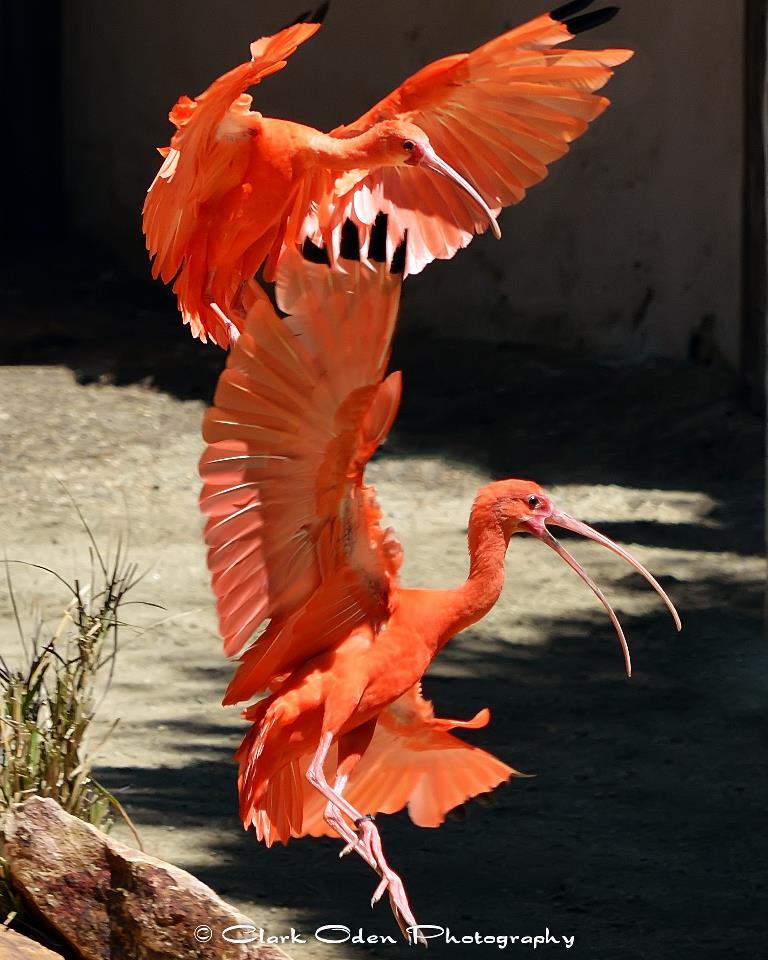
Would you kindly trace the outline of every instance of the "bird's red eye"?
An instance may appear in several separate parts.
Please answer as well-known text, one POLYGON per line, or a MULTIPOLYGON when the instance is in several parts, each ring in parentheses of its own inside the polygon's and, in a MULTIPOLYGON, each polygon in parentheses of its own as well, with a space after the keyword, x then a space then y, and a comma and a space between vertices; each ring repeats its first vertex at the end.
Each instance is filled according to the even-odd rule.
POLYGON ((413 141, 409 140, 403 141, 403 149, 409 152, 413 150, 415 145, 413 141))
POLYGON ((540 504, 539 498, 534 495, 530 495, 527 500, 527 503, 530 509, 536 509, 540 504))

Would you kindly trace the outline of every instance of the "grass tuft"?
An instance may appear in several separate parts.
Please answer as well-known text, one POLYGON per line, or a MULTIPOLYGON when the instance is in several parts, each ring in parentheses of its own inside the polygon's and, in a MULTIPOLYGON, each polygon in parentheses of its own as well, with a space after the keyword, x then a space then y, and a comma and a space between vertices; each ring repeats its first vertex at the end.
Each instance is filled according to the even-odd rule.
POLYGON ((130 626, 121 619, 121 608, 130 602, 125 599, 142 578, 136 564, 127 561, 121 541, 110 558, 104 556, 78 507, 74 504, 89 538, 90 572, 86 583, 76 579, 71 583, 48 567, 16 560, 5 560, 5 576, 12 613, 18 630, 21 652, 21 666, 13 668, 0 655, 0 813, 33 795, 53 798, 68 812, 104 830, 111 825, 115 811, 123 817, 141 846, 137 832, 119 801, 92 776, 92 757, 114 730, 117 720, 112 723, 99 743, 93 746, 88 742, 88 733, 113 679, 122 628, 130 626), (37 614, 30 632, 24 630, 11 577, 11 565, 18 563, 47 572, 64 584, 71 598, 54 630, 50 631, 43 617, 37 614))
MULTIPOLYGON (((49 567, 18 560, 5 559, 5 578, 11 610, 19 636, 20 665, 13 667, 0 655, 0 816, 13 805, 35 795, 54 799, 64 810, 106 832, 117 814, 122 817, 142 850, 141 838, 119 800, 92 775, 92 761, 119 721, 113 721, 99 741, 93 744, 90 730, 111 684, 123 629, 139 630, 122 619, 123 608, 131 603, 155 608, 159 605, 126 599, 143 577, 135 564, 127 560, 122 540, 104 555, 77 504, 72 501, 89 540, 89 570, 87 579, 70 582, 49 567), (15 563, 47 572, 65 586, 71 598, 53 630, 39 612, 28 630, 23 625, 10 571, 15 563)), ((25 915, 22 901, 14 887, 6 862, 0 856, 0 905, 5 919, 0 918, 0 925, 19 925, 39 939, 45 939, 25 915)))

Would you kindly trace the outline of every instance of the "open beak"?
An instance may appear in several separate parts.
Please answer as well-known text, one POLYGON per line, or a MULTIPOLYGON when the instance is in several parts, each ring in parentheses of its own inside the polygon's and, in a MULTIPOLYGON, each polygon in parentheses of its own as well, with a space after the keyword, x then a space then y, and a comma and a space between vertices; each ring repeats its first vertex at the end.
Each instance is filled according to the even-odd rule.
POLYGON ((492 231, 496 239, 500 239, 501 231, 494 215, 483 198, 475 188, 451 166, 439 157, 431 146, 421 145, 418 156, 413 158, 412 165, 424 166, 441 174, 455 183, 467 193, 482 210, 488 218, 492 231))
POLYGON ((564 528, 599 543, 621 557, 639 573, 657 593, 664 603, 672 616, 678 632, 681 628, 681 620, 670 598, 649 571, 625 550, 617 544, 591 527, 558 510, 553 510, 548 517, 532 517, 524 521, 522 525, 525 530, 539 539, 558 553, 579 576, 599 600, 607 612, 616 632, 624 657, 627 675, 631 677, 631 659, 625 636, 616 614, 602 592, 578 562, 549 531, 546 526, 547 522, 564 528))

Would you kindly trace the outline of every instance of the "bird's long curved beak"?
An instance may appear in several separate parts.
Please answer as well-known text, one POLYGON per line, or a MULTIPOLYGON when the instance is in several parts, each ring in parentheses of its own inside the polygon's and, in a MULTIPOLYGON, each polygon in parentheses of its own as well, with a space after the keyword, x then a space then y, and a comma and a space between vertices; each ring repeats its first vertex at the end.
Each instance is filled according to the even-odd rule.
POLYGON ((623 630, 613 609, 599 588, 578 562, 552 534, 547 528, 546 523, 562 527, 601 544, 625 560, 642 576, 661 598, 672 616, 677 630, 681 629, 681 620, 674 605, 662 587, 646 568, 630 554, 617 544, 591 527, 558 510, 554 510, 546 517, 530 517, 521 524, 525 530, 538 538, 560 555, 585 583, 603 605, 615 629, 624 657, 627 675, 631 677, 631 660, 629 650, 623 630))
POLYGON ((501 231, 497 222, 496 218, 486 202, 476 189, 460 174, 439 156, 431 146, 422 145, 415 165, 424 166, 441 174, 455 183, 465 191, 482 210, 488 218, 492 231, 496 239, 500 239, 501 231))

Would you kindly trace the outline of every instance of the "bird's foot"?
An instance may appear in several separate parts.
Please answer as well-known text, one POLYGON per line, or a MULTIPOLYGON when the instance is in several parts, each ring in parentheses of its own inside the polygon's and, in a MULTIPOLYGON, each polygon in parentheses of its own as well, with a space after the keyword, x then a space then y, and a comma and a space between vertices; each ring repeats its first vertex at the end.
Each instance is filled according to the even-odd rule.
POLYGON ((224 331, 223 336, 216 340, 223 349, 233 349, 240 335, 240 330, 226 315, 216 302, 211 301, 209 305, 211 309, 216 315, 224 331))
POLYGON ((379 833, 371 815, 354 822, 358 831, 357 846, 366 860, 372 861, 381 878, 371 900, 372 907, 380 900, 385 891, 389 893, 390 906, 401 930, 408 942, 420 943, 426 946, 426 941, 411 910, 402 880, 396 872, 392 870, 384 856, 379 833))
POLYGON ((326 821, 346 843, 346 844, 339 854, 340 859, 354 850, 365 860, 372 869, 377 869, 375 861, 365 848, 361 845, 360 838, 346 822, 337 807, 329 803, 325 817, 326 821))
POLYGON ((368 815, 355 822, 357 829, 356 833, 342 820, 343 827, 350 834, 343 837, 348 841, 339 854, 340 859, 354 851, 358 853, 371 865, 374 870, 378 870, 377 865, 369 846, 364 843, 364 836, 360 824, 367 821, 373 822, 374 819, 372 815, 368 815))

